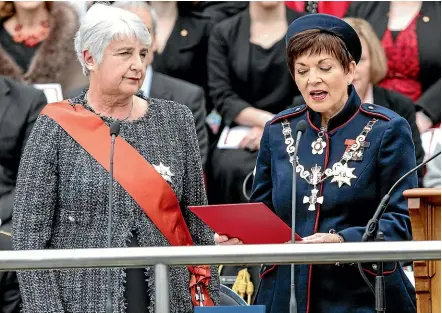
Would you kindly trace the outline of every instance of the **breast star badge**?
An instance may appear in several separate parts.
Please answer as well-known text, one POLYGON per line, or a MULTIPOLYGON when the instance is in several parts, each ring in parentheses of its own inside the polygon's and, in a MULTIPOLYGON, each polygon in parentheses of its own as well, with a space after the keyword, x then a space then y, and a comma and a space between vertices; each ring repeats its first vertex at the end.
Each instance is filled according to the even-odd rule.
POLYGON ((172 183, 172 176, 174 176, 174 174, 170 171, 170 167, 168 167, 164 165, 160 162, 160 164, 158 165, 153 165, 153 166, 158 173, 167 181, 171 183, 172 183))
POLYGON ((334 172, 334 176, 331 182, 336 182, 338 183, 338 187, 341 188, 344 183, 348 185, 349 186, 351 186, 351 179, 354 178, 358 178, 352 172, 356 169, 354 168, 348 168, 347 164, 345 162, 345 164, 336 168, 334 172))

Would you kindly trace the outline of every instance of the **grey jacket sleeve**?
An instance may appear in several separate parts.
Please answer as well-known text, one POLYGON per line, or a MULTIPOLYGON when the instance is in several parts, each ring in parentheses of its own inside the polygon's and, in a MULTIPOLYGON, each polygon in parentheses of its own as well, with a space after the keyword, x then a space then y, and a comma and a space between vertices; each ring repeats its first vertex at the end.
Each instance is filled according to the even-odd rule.
MULTIPOLYGON (((57 202, 57 187, 58 183, 57 156, 60 128, 54 121, 45 116, 39 116, 34 126, 23 153, 19 169, 17 181, 13 215, 12 241, 14 250, 20 250, 43 249, 48 248, 52 233, 52 225, 57 202)), ((44 270, 42 271, 18 271, 18 276, 23 302, 23 313, 45 312, 50 313, 60 313, 64 312, 54 270, 44 270)))
MULTIPOLYGON (((185 153, 186 157, 185 163, 186 173, 183 182, 183 194, 181 204, 184 216, 195 245, 214 245, 214 232, 187 208, 191 206, 207 205, 207 200, 202 170, 196 133, 193 118, 190 110, 186 106, 184 114, 184 122, 182 134, 182 139, 185 144, 186 149, 185 153)), ((211 279, 209 287, 209 291, 212 299, 216 305, 219 303, 219 283, 217 266, 211 266, 211 279)))

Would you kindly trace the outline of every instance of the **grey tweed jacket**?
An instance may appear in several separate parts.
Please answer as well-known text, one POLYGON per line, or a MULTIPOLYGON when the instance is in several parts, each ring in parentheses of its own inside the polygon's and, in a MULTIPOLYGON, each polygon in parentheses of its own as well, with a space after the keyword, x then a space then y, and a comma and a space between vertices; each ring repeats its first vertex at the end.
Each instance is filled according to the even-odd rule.
MULTIPOLYGON (((107 232, 108 172, 66 133, 57 123, 47 116, 39 116, 24 151, 19 170, 13 216, 13 246, 15 250, 46 249, 101 248, 107 247, 107 232)), ((153 165, 164 164, 173 173, 171 185, 181 205, 182 211, 195 243, 199 245, 213 245, 213 232, 188 210, 188 206, 207 204, 199 151, 192 112, 185 106, 169 101, 150 98, 148 112, 138 120, 122 122, 120 135, 153 165)), ((78 270, 49 270, 18 273, 24 313, 68 313, 105 312, 107 286, 105 269, 82 269, 78 270)), ((170 246, 166 239, 125 190, 114 180, 112 247, 127 247, 134 231, 137 235, 140 246, 170 246)), ((172 267, 171 271, 170 288, 170 312, 184 313, 193 311, 188 287, 189 273, 186 267, 172 267)), ((113 312, 123 313, 127 310, 124 295, 125 285, 125 269, 114 268, 112 274, 113 312)), ((150 299, 149 311, 154 313, 155 297, 153 267, 147 267, 145 271, 149 287, 147 295, 150 299)), ((219 283, 216 268, 212 267, 212 278, 209 290, 216 305, 219 301, 218 289, 219 283)), ((83 93, 79 98, 69 100, 92 110, 85 102, 83 93)), ((101 117, 108 125, 113 121, 109 118, 101 117)))

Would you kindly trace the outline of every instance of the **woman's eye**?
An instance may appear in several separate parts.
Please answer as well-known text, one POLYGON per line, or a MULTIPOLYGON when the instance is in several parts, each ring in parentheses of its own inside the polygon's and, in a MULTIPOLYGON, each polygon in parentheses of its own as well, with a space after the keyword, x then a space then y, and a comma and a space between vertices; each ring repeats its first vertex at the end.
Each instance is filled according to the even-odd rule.
POLYGON ((122 52, 121 55, 129 55, 131 53, 127 52, 122 52))
POLYGON ((322 71, 326 72, 330 71, 331 67, 326 67, 328 68, 321 68, 322 71))
POLYGON ((298 70, 298 74, 301 75, 303 75, 307 73, 307 70, 298 70))

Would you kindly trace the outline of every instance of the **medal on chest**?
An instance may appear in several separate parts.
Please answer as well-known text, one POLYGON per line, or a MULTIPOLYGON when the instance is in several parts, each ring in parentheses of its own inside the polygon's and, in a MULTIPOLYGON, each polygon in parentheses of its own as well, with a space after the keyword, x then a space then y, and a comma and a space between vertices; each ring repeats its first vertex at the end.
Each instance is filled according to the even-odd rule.
POLYGON ((327 130, 327 128, 325 127, 321 127, 319 134, 318 132, 318 137, 311 145, 312 149, 312 153, 313 155, 317 154, 321 155, 324 151, 327 145, 323 138, 325 133, 327 130))
MULTIPOLYGON (((323 172, 321 166, 316 165, 309 170, 305 170, 304 166, 299 163, 299 158, 294 156, 294 148, 293 146, 294 140, 291 134, 292 132, 289 121, 284 119, 281 123, 283 130, 282 130, 287 148, 286 150, 289 155, 291 165, 296 167, 295 170, 311 187, 311 195, 303 197, 303 203, 308 205, 308 211, 315 211, 317 203, 324 204, 324 197, 319 195, 318 185, 327 179, 332 177, 331 183, 337 183, 339 188, 345 185, 351 186, 351 180, 358 177, 353 173, 355 169, 348 166, 348 161, 358 161, 362 160, 364 149, 369 147, 370 143, 365 140, 368 134, 378 119, 372 119, 363 129, 360 135, 354 140, 346 140, 347 147, 341 159, 323 172)), ((326 129, 321 128, 322 136, 318 134, 318 139, 312 143, 312 154, 322 154, 327 143, 321 138, 325 136, 326 129), (317 149, 313 146, 318 143, 317 149)))

